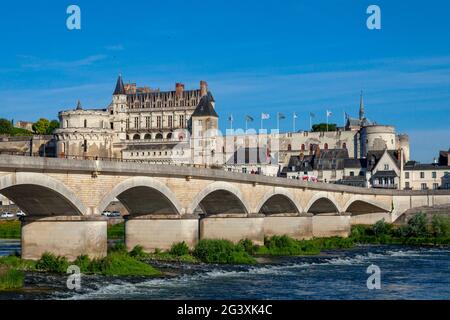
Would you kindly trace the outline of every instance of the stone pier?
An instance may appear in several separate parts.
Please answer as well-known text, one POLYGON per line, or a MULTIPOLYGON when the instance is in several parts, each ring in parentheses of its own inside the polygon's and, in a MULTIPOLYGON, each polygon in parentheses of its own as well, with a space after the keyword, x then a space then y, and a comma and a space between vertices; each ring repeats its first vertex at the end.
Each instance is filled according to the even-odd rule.
POLYGON ((331 237, 335 236, 342 237, 348 237, 350 233, 351 229, 350 220, 351 219, 350 215, 315 215, 312 219, 312 229, 314 237, 331 237))
POLYGON ((160 218, 148 216, 144 216, 125 220, 125 240, 127 249, 131 250, 137 245, 141 245, 146 252, 154 252, 155 249, 168 250, 175 243, 184 241, 192 249, 197 243, 199 235, 198 226, 199 226, 198 219, 194 218, 182 218, 178 217, 168 218, 160 218))
POLYGON ((312 216, 268 216, 264 218, 264 236, 269 237, 277 235, 286 235, 298 240, 309 239, 313 237, 313 231, 312 216))
POLYGON ((101 258, 106 256, 107 252, 107 221, 101 217, 61 216, 61 217, 29 218, 22 220, 22 237, 21 241, 22 259, 38 260, 44 252, 49 252, 59 256, 64 256, 70 261, 74 260, 80 255, 87 255, 91 258, 101 258))
POLYGON ((229 240, 236 243, 243 239, 250 239, 256 244, 260 245, 264 244, 264 217, 256 216, 258 217, 247 217, 243 216, 212 216, 204 218, 200 220, 200 239, 222 239, 229 240))

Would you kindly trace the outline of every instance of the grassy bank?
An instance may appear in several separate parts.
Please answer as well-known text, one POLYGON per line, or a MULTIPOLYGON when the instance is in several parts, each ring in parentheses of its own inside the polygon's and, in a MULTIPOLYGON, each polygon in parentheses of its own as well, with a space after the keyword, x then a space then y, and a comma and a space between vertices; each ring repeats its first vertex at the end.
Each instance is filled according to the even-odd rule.
POLYGON ((20 239, 21 235, 21 225, 20 221, 16 220, 8 220, 4 221, 0 221, 0 239, 20 239))
POLYGON ((116 240, 117 239, 123 239, 125 235, 125 224, 123 222, 116 224, 112 225, 108 225, 107 231, 107 235, 108 239, 112 239, 116 240))

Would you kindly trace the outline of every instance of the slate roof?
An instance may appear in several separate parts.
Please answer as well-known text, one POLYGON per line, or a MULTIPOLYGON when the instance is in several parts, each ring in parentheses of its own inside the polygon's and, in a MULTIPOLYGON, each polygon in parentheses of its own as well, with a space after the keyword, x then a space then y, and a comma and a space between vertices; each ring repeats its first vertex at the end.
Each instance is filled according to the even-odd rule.
POLYGON ((199 103, 192 115, 191 117, 197 117, 208 116, 217 117, 218 119, 218 115, 215 110, 213 105, 214 99, 210 91, 209 93, 208 91, 207 95, 205 95, 201 98, 199 103))
POLYGON ((417 171, 436 170, 446 170, 446 169, 450 170, 450 166, 435 164, 422 164, 418 162, 414 161, 410 161, 406 163, 404 167, 404 170, 412 171, 417 170, 417 171))
POLYGON ((156 150, 172 150, 176 145, 177 147, 178 143, 169 143, 165 144, 142 144, 128 145, 126 149, 123 150, 125 151, 137 151, 156 150))
POLYGON ((348 149, 325 149, 319 151, 312 155, 296 156, 291 156, 289 162, 288 168, 285 170, 288 172, 311 171, 314 170, 340 170, 344 168, 344 163, 346 159, 348 159, 348 149), (294 166, 296 170, 292 170, 294 166))
POLYGON ((126 93, 122 78, 122 77, 123 76, 119 75, 116 85, 113 95, 125 95, 126 93))
POLYGON ((372 177, 372 178, 385 177, 391 178, 392 177, 397 177, 397 175, 395 171, 393 170, 386 170, 388 171, 378 170, 372 177))

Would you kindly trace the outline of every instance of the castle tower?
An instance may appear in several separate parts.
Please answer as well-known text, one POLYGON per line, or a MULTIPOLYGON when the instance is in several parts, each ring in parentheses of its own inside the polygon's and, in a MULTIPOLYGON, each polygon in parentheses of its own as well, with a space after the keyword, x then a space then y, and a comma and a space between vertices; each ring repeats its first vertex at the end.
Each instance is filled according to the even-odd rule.
POLYGON ((120 74, 117 80, 115 89, 113 93, 113 97, 112 102, 109 109, 111 116, 111 127, 116 133, 116 138, 122 140, 126 140, 126 122, 127 118, 126 114, 127 100, 127 96, 124 84, 120 74))
POLYGON ((218 115, 215 110, 215 102, 212 94, 209 92, 201 98, 199 103, 191 117, 191 129, 192 155, 194 164, 203 165, 209 165, 216 164, 219 156, 216 151, 216 139, 218 132, 218 115))

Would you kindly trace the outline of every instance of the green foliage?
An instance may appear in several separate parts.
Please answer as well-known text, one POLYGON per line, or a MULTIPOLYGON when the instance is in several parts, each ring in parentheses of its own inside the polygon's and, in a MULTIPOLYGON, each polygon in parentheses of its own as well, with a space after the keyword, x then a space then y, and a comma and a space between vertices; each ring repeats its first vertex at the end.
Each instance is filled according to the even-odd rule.
POLYGON ((9 134, 13 136, 32 136, 33 134, 32 132, 22 128, 18 128, 14 127, 9 134))
POLYGON ((89 271, 89 267, 91 262, 88 256, 86 255, 79 255, 73 263, 79 267, 81 272, 84 273, 88 272, 89 271))
POLYGON ((114 246, 109 249, 109 250, 111 253, 116 252, 127 253, 127 249, 125 244, 123 244, 125 243, 121 241, 116 243, 115 242, 114 246))
POLYGON ((108 239, 123 239, 125 234, 125 224, 123 223, 117 223, 119 224, 110 225, 108 226, 107 231, 107 235, 108 239))
POLYGON ((49 272, 54 273, 64 273, 66 272, 69 265, 69 263, 65 257, 57 256, 51 253, 45 252, 41 257, 36 263, 36 268, 37 270, 49 272))
POLYGON ((435 215, 436 216, 433 216, 431 224, 431 228, 432 232, 435 237, 450 237, 450 220, 449 218, 435 215))
POLYGON ((189 253, 189 248, 185 242, 184 241, 182 242, 173 244, 169 252, 171 255, 178 256, 188 255, 189 253))
POLYGON ((252 264, 256 263, 255 259, 247 253, 242 245, 236 245, 231 242, 227 240, 214 240, 204 239, 199 241, 194 250, 193 255, 201 261, 207 263, 232 264, 252 264))
POLYGON ((10 290, 19 289, 23 287, 24 281, 24 276, 25 278, 24 272, 21 271, 16 269, 3 266, 4 267, 0 266, 0 291, 6 290, 10 290))
POLYGON ((0 266, 6 266, 14 268, 23 271, 28 271, 35 270, 35 266, 36 262, 29 260, 24 260, 19 257, 21 256, 15 255, 10 255, 8 256, 0 257, 0 266))
POLYGON ((383 219, 378 221, 373 225, 372 229, 375 236, 379 236, 386 235, 390 234, 390 233, 392 229, 391 225, 385 222, 384 217, 383 219))
POLYGON ((60 123, 56 120, 49 121, 49 120, 44 118, 40 118, 37 122, 34 123, 32 127, 34 132, 37 134, 43 135, 47 135, 52 134, 55 129, 59 127, 60 123))
POLYGON ((3 118, 1 119, 0 120, 0 134, 10 134, 13 129, 13 126, 10 120, 8 120, 3 118))
POLYGON ((408 221, 408 236, 411 237, 423 237, 428 235, 426 215, 423 213, 419 213, 415 215, 408 221))
MULTIPOLYGON (((320 123, 318 124, 314 124, 312 127, 312 131, 315 132, 326 132, 327 130, 327 124, 325 123, 320 123)), ((331 124, 328 124, 328 131, 336 131, 337 129, 337 125, 333 123, 329 123, 331 124)))
POLYGON ((91 261, 88 268, 89 272, 109 276, 154 276, 161 275, 161 272, 153 267, 132 257, 126 253, 118 251, 111 253, 105 258, 91 261))
POLYGON ((139 245, 136 245, 129 253, 130 256, 134 258, 139 260, 146 259, 148 256, 148 254, 144 252, 143 247, 139 245))
POLYGON ((21 225, 20 221, 16 220, 12 220, 8 221, 1 221, 0 224, 0 238, 5 239, 20 239, 21 235, 21 225))
POLYGON ((249 255, 253 255, 257 252, 258 248, 258 246, 253 243, 250 239, 244 239, 239 242, 239 243, 249 255))

